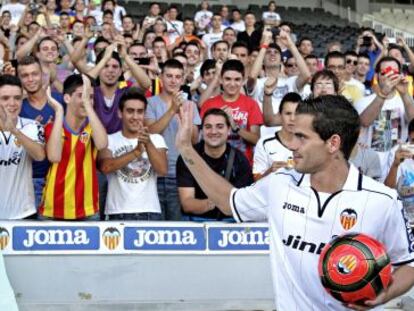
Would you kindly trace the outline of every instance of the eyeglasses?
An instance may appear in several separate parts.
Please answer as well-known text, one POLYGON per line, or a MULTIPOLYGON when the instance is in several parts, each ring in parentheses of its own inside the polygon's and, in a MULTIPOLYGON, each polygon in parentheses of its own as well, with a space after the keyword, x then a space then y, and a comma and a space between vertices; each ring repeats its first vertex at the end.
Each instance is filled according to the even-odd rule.
POLYGON ((297 64, 286 64, 285 66, 289 68, 296 67, 297 67, 297 64))
POLYGON ((351 64, 351 63, 355 66, 357 66, 357 62, 358 64, 357 60, 347 59, 346 62, 347 64, 351 64))

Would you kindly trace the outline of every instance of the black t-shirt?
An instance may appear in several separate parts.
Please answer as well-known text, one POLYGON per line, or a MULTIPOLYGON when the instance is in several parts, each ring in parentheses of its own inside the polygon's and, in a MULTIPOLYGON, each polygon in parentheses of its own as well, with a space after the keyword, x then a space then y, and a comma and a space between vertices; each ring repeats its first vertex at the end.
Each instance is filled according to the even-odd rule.
POLYGON ((256 49, 259 48, 262 35, 262 33, 258 30, 254 30, 250 37, 246 31, 240 32, 238 33, 237 37, 237 41, 241 41, 246 43, 248 46, 250 52, 251 52, 256 49))
MULTIPOLYGON (((235 149, 235 154, 232 171, 230 177, 230 183, 234 186, 238 188, 247 186, 253 183, 253 179, 252 170, 248 160, 243 153, 235 149)), ((176 169, 177 187, 184 187, 195 188, 195 199, 206 199, 207 197, 194 178, 183 161, 180 155, 177 160, 176 169)), ((204 141, 202 141, 194 146, 198 154, 205 160, 209 167, 213 169, 217 173, 224 177, 226 172, 227 162, 229 158, 231 148, 228 143, 225 153, 219 158, 215 159, 208 156, 204 151, 204 141)), ((203 214, 193 216, 220 220, 228 217, 221 212, 217 207, 215 209, 203 214)))

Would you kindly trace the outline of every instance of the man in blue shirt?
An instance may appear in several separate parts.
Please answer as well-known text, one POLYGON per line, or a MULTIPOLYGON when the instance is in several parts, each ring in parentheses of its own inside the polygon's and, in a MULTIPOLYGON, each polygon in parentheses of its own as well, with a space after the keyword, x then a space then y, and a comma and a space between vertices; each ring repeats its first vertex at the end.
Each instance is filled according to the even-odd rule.
MULTIPOLYGON (((35 120, 44 125, 54 120, 54 111, 48 104, 48 96, 46 90, 47 85, 43 85, 43 78, 40 64, 37 59, 32 56, 26 56, 19 61, 18 68, 18 75, 20 79, 27 96, 23 101, 20 116, 21 117, 35 120)), ((40 204, 45 178, 49 167, 49 163, 46 158, 45 160, 39 162, 33 161, 33 182, 35 190, 35 202, 37 208, 40 204)), ((63 102, 63 97, 60 93, 52 92, 52 97, 62 104, 63 102)))

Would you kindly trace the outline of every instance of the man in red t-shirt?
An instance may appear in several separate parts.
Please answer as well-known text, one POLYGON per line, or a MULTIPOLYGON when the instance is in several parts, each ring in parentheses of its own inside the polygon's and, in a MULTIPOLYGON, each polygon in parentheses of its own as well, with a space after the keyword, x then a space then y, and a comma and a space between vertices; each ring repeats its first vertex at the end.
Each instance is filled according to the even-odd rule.
POLYGON ((226 111, 230 118, 232 131, 229 137, 229 142, 232 146, 237 148, 244 153, 251 163, 253 158, 253 147, 257 142, 260 137, 260 126, 263 122, 263 116, 257 102, 241 93, 244 80, 244 65, 238 60, 228 60, 223 65, 221 72, 221 83, 223 90, 222 94, 207 100, 202 104, 200 115, 203 116, 205 112, 211 108, 220 108, 226 111))

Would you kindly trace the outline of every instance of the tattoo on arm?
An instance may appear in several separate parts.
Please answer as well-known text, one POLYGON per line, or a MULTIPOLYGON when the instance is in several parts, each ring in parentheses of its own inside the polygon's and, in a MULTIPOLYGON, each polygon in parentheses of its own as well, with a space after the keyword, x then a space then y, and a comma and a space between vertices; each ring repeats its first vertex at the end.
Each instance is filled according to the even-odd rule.
POLYGON ((194 165, 194 161, 190 158, 187 158, 183 157, 184 162, 188 165, 194 165))

